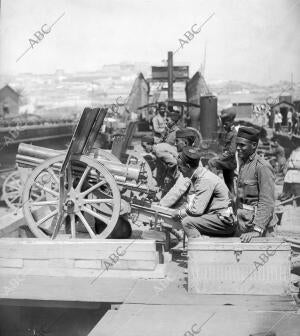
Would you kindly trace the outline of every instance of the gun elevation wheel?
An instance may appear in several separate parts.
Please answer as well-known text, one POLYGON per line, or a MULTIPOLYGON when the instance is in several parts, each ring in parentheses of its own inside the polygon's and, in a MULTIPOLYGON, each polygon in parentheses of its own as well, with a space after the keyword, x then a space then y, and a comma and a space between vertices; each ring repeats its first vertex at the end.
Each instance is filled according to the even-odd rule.
POLYGON ((59 174, 65 155, 63 154, 47 160, 37 167, 28 178, 24 187, 23 198, 23 212, 28 225, 35 236, 45 238, 55 238, 57 231, 59 235, 65 235, 70 238, 74 238, 79 237, 83 238, 89 236, 92 238, 107 238, 111 233, 115 227, 119 217, 121 200, 119 189, 111 173, 101 164, 93 159, 83 155, 72 155, 69 161, 64 178, 64 189, 60 190, 60 179, 59 174), (46 195, 42 200, 35 200, 33 192, 37 188, 46 195))

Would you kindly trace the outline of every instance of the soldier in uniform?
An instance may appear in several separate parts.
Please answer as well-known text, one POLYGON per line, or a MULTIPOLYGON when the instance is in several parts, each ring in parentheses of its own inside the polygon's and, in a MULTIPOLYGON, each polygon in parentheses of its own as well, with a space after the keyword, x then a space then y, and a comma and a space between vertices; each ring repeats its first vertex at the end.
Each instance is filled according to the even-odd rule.
POLYGON ((200 160, 200 154, 195 148, 189 147, 185 147, 179 157, 178 163, 182 174, 168 194, 164 196, 160 202, 161 205, 170 207, 175 205, 186 194, 187 201, 175 213, 173 218, 180 221, 185 232, 188 238, 196 238, 201 236, 202 234, 212 236, 233 236, 235 230, 234 225, 233 212, 230 206, 229 191, 223 180, 199 164, 200 160))
POLYGON ((166 125, 165 115, 166 111, 166 104, 162 102, 161 101, 158 105, 158 110, 156 116, 154 116, 152 120, 153 126, 153 130, 156 143, 157 142, 159 142, 161 138, 165 131, 166 125))
POLYGON ((237 212, 238 224, 237 233, 240 237, 242 242, 250 242, 252 238, 263 236, 273 235, 275 226, 277 222, 276 215, 274 214, 275 204, 275 178, 273 170, 270 164, 256 153, 259 137, 259 131, 251 127, 240 127, 237 136, 236 140, 238 156, 240 162, 240 166, 237 184, 237 212))
POLYGON ((175 110, 167 113, 166 126, 164 134, 162 135, 161 142, 164 142, 174 146, 176 141, 176 132, 181 129, 179 127, 177 124, 181 117, 180 112, 175 110))
MULTIPOLYGON (((152 154, 155 158, 155 166, 157 170, 156 173, 156 179, 159 186, 163 187, 164 190, 170 190, 170 185, 174 184, 178 176, 178 166, 177 168, 178 153, 176 147, 171 145, 167 143, 162 143, 154 144, 154 138, 148 137, 142 137, 141 142, 143 147, 147 153, 147 155, 152 154)), ((146 155, 145 158, 147 160, 146 155)))
POLYGON ((196 136, 195 135, 194 131, 193 131, 190 129, 183 129, 181 130, 177 130, 176 135, 176 145, 178 153, 181 153, 184 147, 192 147, 192 146, 195 141, 196 136))
POLYGON ((221 119, 223 127, 225 132, 222 136, 221 140, 223 147, 222 155, 221 153, 218 157, 209 160, 208 165, 210 169, 215 168, 223 171, 223 175, 225 183, 232 194, 234 193, 234 172, 236 168, 236 160, 235 156, 236 148, 236 137, 237 133, 234 126, 234 120, 236 115, 236 111, 234 107, 229 108, 221 111, 221 119))

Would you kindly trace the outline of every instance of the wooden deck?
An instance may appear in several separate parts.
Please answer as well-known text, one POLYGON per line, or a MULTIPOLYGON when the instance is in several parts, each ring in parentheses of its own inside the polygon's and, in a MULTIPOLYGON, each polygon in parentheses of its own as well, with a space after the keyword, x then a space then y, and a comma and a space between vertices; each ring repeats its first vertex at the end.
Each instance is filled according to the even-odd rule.
POLYGON ((167 279, 161 280, 138 280, 128 292, 125 300, 118 310, 109 310, 88 336, 113 336, 117 335, 132 336, 149 335, 153 336, 168 335, 207 335, 214 336, 218 335, 227 336, 246 336, 258 334, 265 335, 270 330, 275 330, 278 336, 299 336, 300 324, 300 317, 297 306, 291 296, 215 295, 191 295, 186 292, 186 275, 184 271, 184 265, 172 262, 169 266, 167 279))

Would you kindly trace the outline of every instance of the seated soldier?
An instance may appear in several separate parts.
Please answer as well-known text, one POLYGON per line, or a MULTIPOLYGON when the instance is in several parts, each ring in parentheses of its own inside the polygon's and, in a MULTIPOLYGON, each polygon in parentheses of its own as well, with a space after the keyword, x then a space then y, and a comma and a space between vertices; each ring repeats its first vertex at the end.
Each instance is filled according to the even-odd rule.
POLYGON ((181 117, 180 112, 175 110, 172 111, 167 113, 166 123, 166 127, 163 135, 160 142, 168 143, 169 144, 174 146, 176 141, 176 132, 180 129, 177 124, 181 117))
POLYGON ((200 154, 193 148, 189 147, 185 147, 179 157, 178 164, 182 174, 177 180, 173 187, 164 198, 160 201, 160 205, 170 207, 176 204, 182 197, 186 196, 187 200, 175 213, 173 217, 175 220, 180 221, 185 232, 188 238, 196 238, 202 235, 226 237, 233 236, 235 231, 233 213, 230 203, 229 195, 229 191, 222 179, 217 176, 202 166, 200 162, 200 154))

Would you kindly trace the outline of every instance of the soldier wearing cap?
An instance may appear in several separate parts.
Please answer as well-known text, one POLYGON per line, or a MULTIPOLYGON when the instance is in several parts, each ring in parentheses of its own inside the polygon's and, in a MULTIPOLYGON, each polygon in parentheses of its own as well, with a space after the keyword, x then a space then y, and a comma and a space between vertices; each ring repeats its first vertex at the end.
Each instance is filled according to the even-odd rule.
POLYGON ((234 225, 233 212, 230 206, 229 191, 223 180, 199 164, 200 160, 200 154, 195 148, 189 147, 185 147, 179 157, 178 164, 184 178, 179 178, 173 187, 169 192, 160 202, 161 205, 170 207, 176 205, 180 198, 186 196, 187 202, 176 211, 173 218, 180 221, 185 232, 188 238, 196 238, 202 235, 217 236, 223 237, 228 236, 233 236, 235 230, 234 225))
POLYGON ((162 134, 161 142, 164 142, 174 146, 176 141, 176 132, 180 129, 177 124, 181 117, 180 112, 175 110, 173 110, 167 113, 166 124, 165 130, 163 136, 162 134))
POLYGON ((174 183, 178 176, 178 166, 177 168, 178 153, 176 147, 171 145, 167 143, 161 143, 155 144, 154 138, 146 136, 141 139, 142 146, 147 154, 144 157, 150 165, 152 171, 156 169, 156 178, 158 185, 163 187, 163 189, 169 190, 168 184, 174 183))
POLYGON ((236 111, 234 107, 222 110, 221 115, 221 119, 223 127, 225 131, 221 138, 221 142, 223 145, 223 152, 218 157, 210 159, 208 165, 210 169, 215 168, 223 171, 224 180, 231 193, 234 193, 234 172, 237 166, 236 161, 235 155, 236 149, 236 138, 237 132, 234 126, 234 120, 236 115, 236 111))
POLYGON ((252 238, 256 237, 272 235, 277 221, 274 213, 275 203, 275 178, 273 170, 270 164, 256 153, 259 137, 259 131, 251 127, 240 127, 236 139, 238 157, 240 161, 240 166, 237 184, 237 203, 238 233, 241 237, 242 242, 250 242, 252 238))
POLYGON ((157 159, 153 152, 154 141, 154 137, 149 136, 145 136, 141 138, 141 144, 146 153, 143 156, 148 163, 153 173, 156 168, 157 162, 157 159))
POLYGON ((156 116, 154 116, 152 121, 153 125, 153 130, 156 142, 158 142, 160 138, 161 138, 165 131, 166 125, 165 115, 166 111, 166 104, 162 102, 161 101, 158 105, 157 113, 156 116))
POLYGON ((190 129, 186 128, 187 129, 177 130, 176 135, 176 145, 178 153, 181 153, 184 147, 192 147, 193 143, 195 142, 196 136, 194 131, 190 129))

